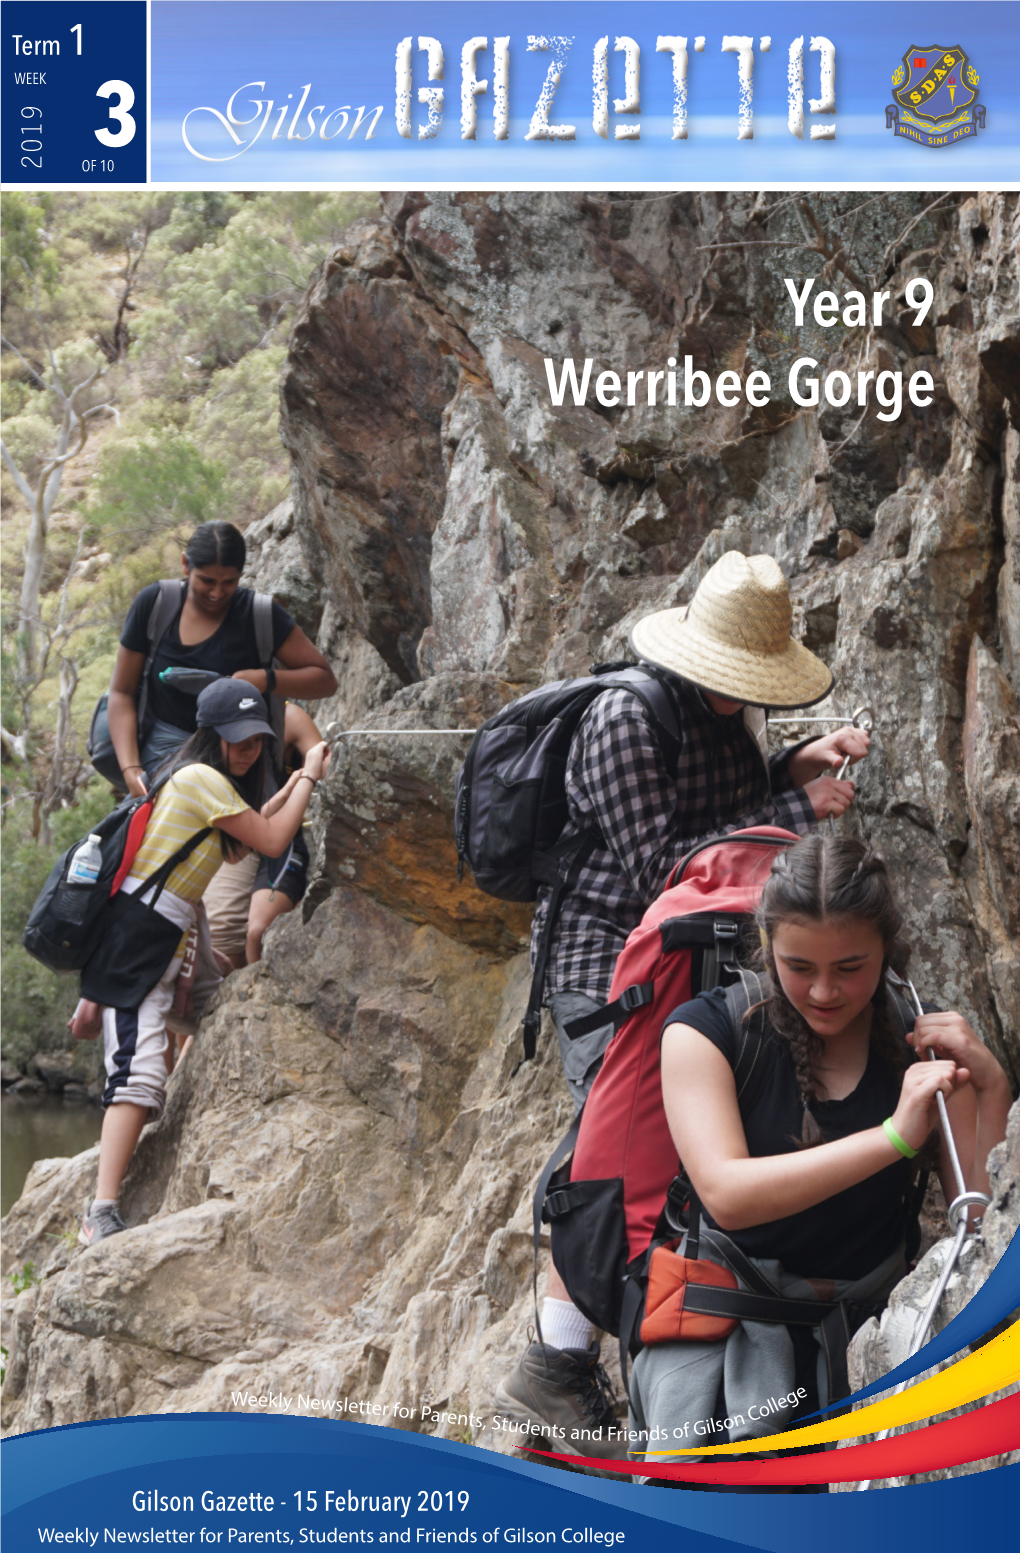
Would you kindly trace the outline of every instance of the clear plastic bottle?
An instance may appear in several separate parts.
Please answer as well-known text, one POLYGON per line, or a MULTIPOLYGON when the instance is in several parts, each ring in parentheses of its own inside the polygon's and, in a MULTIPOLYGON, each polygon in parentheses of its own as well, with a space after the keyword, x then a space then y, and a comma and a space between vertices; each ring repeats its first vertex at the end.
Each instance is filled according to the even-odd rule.
POLYGON ((102 863, 101 838, 97 833, 90 833, 84 842, 80 844, 71 858, 65 882, 59 893, 58 910, 61 918, 70 924, 80 924, 84 921, 91 897, 91 892, 98 879, 102 863))
POLYGON ((102 862, 101 837, 96 833, 90 833, 86 840, 78 847, 71 860, 66 880, 71 884, 90 886, 95 884, 99 876, 102 862))

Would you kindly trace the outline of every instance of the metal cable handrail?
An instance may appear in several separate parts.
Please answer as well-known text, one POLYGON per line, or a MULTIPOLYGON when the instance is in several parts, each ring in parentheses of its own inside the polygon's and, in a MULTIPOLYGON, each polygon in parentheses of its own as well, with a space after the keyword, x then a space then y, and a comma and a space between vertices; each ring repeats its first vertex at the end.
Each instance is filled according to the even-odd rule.
MULTIPOLYGON (((969 1210, 976 1206, 989 1207, 991 1199, 986 1193, 968 1190, 949 1118, 944 1095, 939 1091, 936 1096, 940 1125, 947 1147, 957 1192, 948 1209, 949 1226, 955 1231, 954 1240, 932 1292, 923 1316, 910 1345, 908 1360, 916 1355, 927 1340, 940 1304, 970 1231, 969 1210)), ((918 1018, 924 1013, 912 980, 906 977, 904 983, 909 990, 918 1018)), ((875 1444, 886 1439, 893 1430, 887 1428, 875 1436, 875 1444)), ((903 1381, 892 1390, 893 1397, 902 1392, 908 1383, 903 1381)), ((869 1489, 872 1479, 858 1483, 858 1491, 869 1489)), ((928 1061, 937 1061, 933 1049, 928 1047, 928 1061)), ((898 1483, 900 1478, 892 1478, 889 1482, 898 1483)))

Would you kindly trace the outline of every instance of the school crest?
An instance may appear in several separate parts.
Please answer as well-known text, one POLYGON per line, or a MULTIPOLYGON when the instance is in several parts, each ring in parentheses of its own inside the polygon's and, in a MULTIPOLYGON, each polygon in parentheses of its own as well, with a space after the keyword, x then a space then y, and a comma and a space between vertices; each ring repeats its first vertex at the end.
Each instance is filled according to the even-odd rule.
POLYGON ((935 47, 912 46, 904 54, 892 77, 895 103, 886 107, 886 125, 898 135, 934 147, 953 144, 985 127, 985 108, 977 103, 979 76, 961 46, 935 47))

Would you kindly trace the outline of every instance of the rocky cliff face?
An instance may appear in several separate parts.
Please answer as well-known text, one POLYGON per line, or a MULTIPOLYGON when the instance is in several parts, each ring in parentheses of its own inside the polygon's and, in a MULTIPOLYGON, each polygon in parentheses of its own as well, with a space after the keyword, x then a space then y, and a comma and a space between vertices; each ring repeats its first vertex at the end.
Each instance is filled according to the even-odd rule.
MULTIPOLYGON (((449 730, 473 727, 522 689, 621 655, 635 617, 686 598, 724 549, 774 553, 789 576, 801 638, 833 666, 840 712, 869 701, 877 711, 877 736, 860 783, 859 822, 892 864, 908 911, 919 989, 962 1011, 1019 1076, 1020 990, 1017 986, 1020 630, 1020 326, 1016 196, 914 196, 840 196, 803 203, 776 195, 387 195, 380 218, 358 224, 312 280, 282 381, 283 433, 294 463, 294 498, 258 526, 252 574, 279 592, 337 665, 342 689, 319 719, 376 731, 342 740, 316 816, 317 876, 303 910, 272 930, 263 964, 230 980, 175 1078, 165 1119, 147 1131, 124 1190, 131 1233, 81 1255, 59 1240, 94 1178, 95 1155, 38 1164, 6 1225, 5 1256, 42 1266, 44 1281, 13 1300, 5 1422, 16 1431, 130 1412, 240 1407, 239 1393, 407 1406, 415 1416, 379 1419, 421 1429, 420 1401, 486 1421, 496 1383, 523 1343, 530 1312, 530 1194, 538 1167, 572 1113, 547 1028, 537 1061, 513 1075, 526 988, 528 913, 455 882, 452 785, 468 739, 449 730), (767 409, 552 405, 543 360, 593 357, 594 372, 660 369, 671 355, 709 371, 767 369, 773 398, 767 409), (874 406, 801 410, 782 387, 798 354, 847 371, 926 368, 936 381, 935 403, 883 422, 874 406), (892 294, 881 328, 794 331, 784 276, 822 275, 844 290, 860 270, 892 294), (903 288, 920 273, 935 284, 934 314, 915 328, 903 288)), ((499 1450, 501 1438, 475 1422, 439 1428, 499 1450)), ((1019 1212, 1014 1188, 997 1220, 1000 1249, 1019 1212)))

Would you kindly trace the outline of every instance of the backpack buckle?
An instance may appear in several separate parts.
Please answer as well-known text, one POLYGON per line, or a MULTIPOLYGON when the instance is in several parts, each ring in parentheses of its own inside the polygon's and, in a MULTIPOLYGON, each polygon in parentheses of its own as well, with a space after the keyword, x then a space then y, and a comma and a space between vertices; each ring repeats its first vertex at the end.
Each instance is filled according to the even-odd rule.
POLYGON ((564 1216, 571 1211, 571 1196, 568 1188, 564 1187, 555 1188, 547 1194, 543 1208, 542 1216, 544 1221, 550 1222, 564 1216))
POLYGON ((619 1008, 624 1012, 628 1014, 646 1005, 652 1001, 654 996, 654 983, 633 985, 623 990, 618 1000, 619 1008))
POLYGON ((732 919, 716 919, 713 924, 713 931, 716 959, 719 967, 728 970, 735 969, 737 942, 740 930, 740 924, 732 919))
POLYGON ((676 1176, 670 1184, 664 1205, 663 1214, 668 1227, 678 1234, 687 1231, 688 1209, 691 1193, 691 1185, 686 1176, 676 1176))

